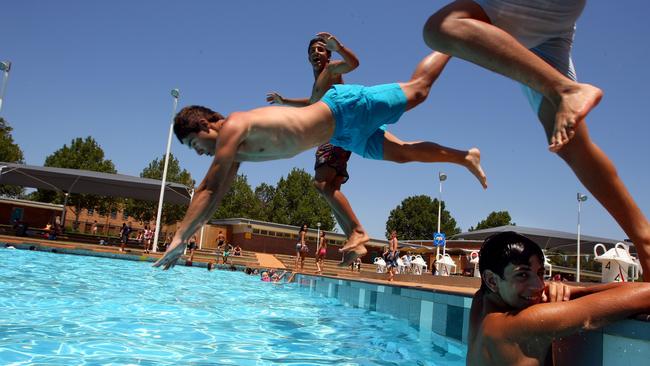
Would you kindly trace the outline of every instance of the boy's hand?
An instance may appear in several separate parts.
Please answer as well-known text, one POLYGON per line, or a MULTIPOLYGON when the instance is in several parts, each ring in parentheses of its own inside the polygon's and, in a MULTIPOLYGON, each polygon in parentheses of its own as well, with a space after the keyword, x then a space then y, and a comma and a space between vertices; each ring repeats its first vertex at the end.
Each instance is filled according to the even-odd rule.
POLYGON ((342 44, 338 41, 336 37, 329 33, 325 32, 319 32, 318 34, 317 32, 317 37, 321 38, 325 41, 326 45, 326 48, 331 51, 338 52, 341 47, 342 49, 342 44))
POLYGON ((186 244, 179 241, 175 242, 173 241, 166 251, 163 257, 153 264, 153 267, 162 267, 163 271, 173 267, 183 254, 186 247, 186 244))
POLYGON ((268 102, 271 104, 276 104, 280 105, 284 104, 282 96, 276 92, 269 92, 271 93, 267 93, 266 100, 268 102))
POLYGON ((546 282, 546 286, 542 295, 542 302, 557 302, 568 301, 570 300, 571 290, 570 286, 566 285, 561 282, 554 282, 546 282))

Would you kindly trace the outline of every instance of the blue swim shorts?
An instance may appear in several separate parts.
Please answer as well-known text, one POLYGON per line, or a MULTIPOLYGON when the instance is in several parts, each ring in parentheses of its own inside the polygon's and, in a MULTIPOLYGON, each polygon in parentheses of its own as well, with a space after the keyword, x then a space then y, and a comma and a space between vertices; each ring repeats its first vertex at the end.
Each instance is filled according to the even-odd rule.
POLYGON ((331 144, 353 152, 364 157, 383 161, 383 144, 386 125, 396 123, 406 110, 407 98, 398 83, 368 87, 357 85, 335 85, 331 87, 321 100, 328 105, 334 116, 336 125, 334 133, 330 140, 331 144))

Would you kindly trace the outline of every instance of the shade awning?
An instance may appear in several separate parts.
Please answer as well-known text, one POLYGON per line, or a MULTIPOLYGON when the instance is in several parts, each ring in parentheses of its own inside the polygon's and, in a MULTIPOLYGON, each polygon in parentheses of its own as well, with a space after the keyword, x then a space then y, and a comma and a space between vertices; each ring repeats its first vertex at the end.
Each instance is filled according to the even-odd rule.
MULTIPOLYGON (((125 175, 73 169, 35 166, 21 164, 0 162, 0 184, 13 185, 72 193, 92 194, 111 197, 130 198, 149 201, 158 201, 162 182, 159 180, 125 175)), ((184 185, 178 183, 166 182, 164 201, 168 203, 188 205, 191 198, 191 189, 184 185)))
MULTIPOLYGON (((525 236, 537 243, 542 249, 547 250, 551 249, 568 253, 576 253, 577 234, 567 232, 537 228, 526 227, 510 225, 503 226, 466 232, 454 235, 452 239, 468 239, 483 240, 492 235, 500 232, 513 231, 525 236)), ((599 243, 613 245, 619 242, 623 242, 623 240, 619 240, 586 235, 580 235, 581 253, 593 253, 593 246, 599 243)), ((632 243, 626 242, 626 244, 631 245, 630 250, 635 250, 632 243)))

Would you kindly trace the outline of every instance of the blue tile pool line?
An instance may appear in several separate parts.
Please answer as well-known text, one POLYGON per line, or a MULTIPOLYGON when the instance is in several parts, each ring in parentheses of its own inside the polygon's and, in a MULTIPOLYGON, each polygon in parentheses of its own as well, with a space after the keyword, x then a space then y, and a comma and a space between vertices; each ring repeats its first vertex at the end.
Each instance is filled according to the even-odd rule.
MULTIPOLYGON (((435 290, 422 290, 414 288, 394 285, 385 285, 354 280, 346 280, 327 277, 298 274, 295 280, 300 286, 315 294, 335 298, 347 306, 385 313, 406 321, 412 326, 419 330, 423 338, 430 337, 436 344, 445 348, 447 352, 462 355, 466 349, 469 315, 472 297, 435 290)), ((555 364, 601 366, 610 365, 645 365, 650 357, 650 323, 634 320, 624 320, 594 331, 585 331, 562 339, 558 345, 559 358, 555 364)), ((1 246, 12 246, 17 249, 138 261, 153 262, 157 259, 146 256, 117 253, 97 252, 77 247, 73 248, 52 247, 38 243, 8 243, 0 242, 1 246)), ((207 263, 202 262, 186 263, 186 265, 203 268, 207 268, 207 263)), ((217 265, 217 269, 229 270, 231 265, 217 265)), ((236 265, 236 270, 243 271, 246 266, 236 265)))
MULTIPOLYGON (((422 290, 414 288, 394 285, 385 285, 352 280, 344 280, 335 278, 298 274, 295 279, 299 285, 313 293, 336 298, 347 306, 386 313, 403 320, 420 331, 421 335, 434 337, 436 344, 446 346, 448 352, 456 354, 466 348, 470 309, 472 297, 434 290, 422 290)), ((595 331, 579 332, 556 342, 559 355, 556 365, 583 365, 587 366, 610 365, 638 365, 647 364, 650 357, 650 323, 631 319, 618 322, 595 331)))

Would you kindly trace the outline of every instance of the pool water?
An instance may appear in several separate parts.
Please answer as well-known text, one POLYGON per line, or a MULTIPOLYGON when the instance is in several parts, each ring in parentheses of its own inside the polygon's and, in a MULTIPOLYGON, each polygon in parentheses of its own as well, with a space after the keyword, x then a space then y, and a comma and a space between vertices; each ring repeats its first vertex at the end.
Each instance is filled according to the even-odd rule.
POLYGON ((166 365, 192 364, 201 365, 464 365, 465 360, 438 347, 402 321, 385 314, 345 307, 337 300, 313 295, 293 284, 274 284, 261 282, 258 276, 249 276, 241 272, 213 271, 179 266, 167 272, 152 268, 150 263, 18 250, 0 249, 0 365, 40 364, 45 365, 109 364, 166 365))

